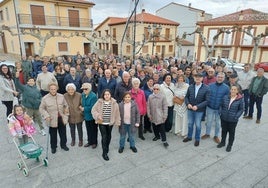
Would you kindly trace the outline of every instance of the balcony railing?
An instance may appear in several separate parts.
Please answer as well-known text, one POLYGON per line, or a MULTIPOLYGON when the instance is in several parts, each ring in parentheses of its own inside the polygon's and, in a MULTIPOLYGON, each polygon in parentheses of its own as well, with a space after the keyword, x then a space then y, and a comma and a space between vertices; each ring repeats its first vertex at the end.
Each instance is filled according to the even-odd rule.
POLYGON ((90 19, 78 18, 78 19, 66 17, 50 16, 36 16, 29 14, 18 14, 19 24, 36 25, 48 26, 67 27, 87 27, 91 28, 93 27, 93 23, 92 19, 90 19))

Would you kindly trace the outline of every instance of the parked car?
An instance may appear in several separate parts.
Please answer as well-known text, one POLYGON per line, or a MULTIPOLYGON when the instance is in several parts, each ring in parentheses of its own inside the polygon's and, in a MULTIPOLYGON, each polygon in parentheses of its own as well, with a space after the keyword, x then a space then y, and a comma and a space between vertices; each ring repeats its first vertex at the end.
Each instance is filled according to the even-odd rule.
POLYGON ((15 61, 7 60, 0 60, 0 67, 2 64, 6 64, 10 70, 12 73, 15 67, 15 61))
POLYGON ((268 72, 268 62, 260 62, 254 65, 254 70, 257 70, 259 68, 263 68, 265 72, 268 72))
MULTIPOLYGON (((231 59, 225 58, 221 58, 221 60, 225 65, 226 67, 234 69, 238 72, 244 70, 244 64, 242 63, 238 63, 231 59)), ((212 57, 211 59, 216 62, 217 60, 217 58, 216 57, 212 57)))

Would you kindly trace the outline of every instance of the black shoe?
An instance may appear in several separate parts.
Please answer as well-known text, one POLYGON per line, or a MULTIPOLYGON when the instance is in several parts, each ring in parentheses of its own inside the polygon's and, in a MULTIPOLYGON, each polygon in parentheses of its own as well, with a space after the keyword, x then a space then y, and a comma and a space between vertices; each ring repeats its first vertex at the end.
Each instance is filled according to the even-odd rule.
POLYGON ((53 149, 52 147, 51 152, 53 154, 57 153, 56 152, 56 148, 53 149))
POLYGON ((131 150, 135 153, 137 153, 137 151, 136 147, 130 147, 131 150))
POLYGON ((150 133, 152 133, 152 130, 150 129, 147 131, 150 133))
POLYGON ((163 144, 166 149, 169 145, 167 142, 164 142, 163 144))
POLYGON ((108 161, 109 159, 108 155, 107 154, 103 154, 102 156, 104 160, 108 161))
POLYGON ((144 134, 148 132, 147 131, 145 128, 143 132, 144 134))
POLYGON ((127 138, 127 142, 129 142, 129 138, 127 138))
POLYGON ((119 153, 123 153, 124 147, 120 147, 118 151, 119 153))
POLYGON ((64 146, 60 148, 64 149, 62 150, 69 151, 69 148, 66 146, 64 146))
POLYGON ((232 146, 228 145, 226 149, 227 152, 230 152, 232 148, 232 146))
POLYGON ((225 146, 225 143, 222 143, 222 142, 218 144, 217 147, 217 148, 221 148, 225 146))
POLYGON ((140 136, 138 137, 142 140, 145 140, 144 136, 140 136))
POLYGON ((153 141, 156 141, 160 139, 159 137, 155 137, 154 136, 153 141))
POLYGON ((185 137, 187 138, 183 139, 183 142, 187 142, 193 140, 191 138, 185 137))
POLYGON ((200 141, 199 143, 199 141, 195 141, 194 146, 197 146, 195 147, 199 146, 200 141))

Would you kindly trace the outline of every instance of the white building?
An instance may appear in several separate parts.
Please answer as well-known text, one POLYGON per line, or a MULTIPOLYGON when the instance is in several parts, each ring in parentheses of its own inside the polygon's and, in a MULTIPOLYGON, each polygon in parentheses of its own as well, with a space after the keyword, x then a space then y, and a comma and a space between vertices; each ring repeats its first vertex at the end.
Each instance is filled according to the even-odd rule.
MULTIPOLYGON (((191 7, 191 3, 187 6, 180 4, 172 2, 156 11, 156 15, 176 22, 179 22, 180 24, 177 31, 179 38, 181 38, 184 32, 189 33, 191 33, 195 31, 196 27, 196 23, 199 21, 204 21, 208 20, 212 18, 212 15, 207 13, 203 10, 198 9, 191 7)), ((176 57, 180 57, 185 56, 190 60, 194 59, 196 56, 196 52, 194 51, 195 41, 195 34, 191 35, 191 36, 187 35, 186 40, 182 40, 180 43, 181 45, 181 49, 178 44, 176 51, 176 57)))

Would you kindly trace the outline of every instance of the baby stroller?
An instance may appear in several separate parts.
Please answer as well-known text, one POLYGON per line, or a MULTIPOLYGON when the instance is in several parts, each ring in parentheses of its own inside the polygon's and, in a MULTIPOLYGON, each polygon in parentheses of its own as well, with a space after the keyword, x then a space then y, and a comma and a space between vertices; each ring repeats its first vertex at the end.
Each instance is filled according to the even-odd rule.
MULTIPOLYGON (((28 135, 28 139, 29 139, 27 143, 23 144, 20 145, 18 141, 17 137, 13 137, 13 141, 17 149, 20 156, 20 160, 17 164, 18 169, 21 170, 22 170, 23 175, 26 177, 28 176, 30 171, 41 166, 43 166, 47 167, 48 165, 48 147, 47 149, 45 158, 42 158, 41 155, 43 151, 44 150, 42 146, 38 145, 34 139, 31 135, 28 135), (31 159, 35 159, 36 162, 38 162, 37 164, 30 168, 26 161, 31 159)), ((9 115, 8 118, 9 120, 11 115, 9 115)))

